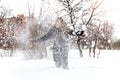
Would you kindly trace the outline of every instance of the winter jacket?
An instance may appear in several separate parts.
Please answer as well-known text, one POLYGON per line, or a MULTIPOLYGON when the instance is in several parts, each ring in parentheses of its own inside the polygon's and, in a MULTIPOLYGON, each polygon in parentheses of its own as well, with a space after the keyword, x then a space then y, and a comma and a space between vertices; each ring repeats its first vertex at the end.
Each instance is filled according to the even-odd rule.
POLYGON ((68 41, 68 30, 64 30, 62 31, 61 29, 55 27, 51 28, 47 34, 39 38, 34 42, 38 42, 36 43, 41 42, 51 39, 55 40, 54 41, 54 44, 59 46, 60 47, 65 45, 68 41))

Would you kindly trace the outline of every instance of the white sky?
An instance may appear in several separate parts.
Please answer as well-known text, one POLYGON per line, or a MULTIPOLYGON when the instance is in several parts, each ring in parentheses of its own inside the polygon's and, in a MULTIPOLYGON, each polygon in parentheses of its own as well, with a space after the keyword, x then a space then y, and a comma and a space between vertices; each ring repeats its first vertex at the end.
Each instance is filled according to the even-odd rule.
MULTIPOLYGON (((39 8, 41 4, 41 1, 43 0, 1 0, 0 4, 6 6, 6 8, 11 9, 13 9, 12 12, 14 15, 23 13, 27 15, 28 13, 28 2, 29 2, 31 3, 29 4, 34 6, 29 6, 33 9, 35 6, 35 9, 36 13, 38 11, 39 13, 39 8)), ((104 0, 103 5, 104 5, 104 9, 106 9, 108 11, 106 15, 107 19, 109 19, 109 21, 113 23, 114 25, 115 23, 115 34, 119 39, 120 37, 120 36, 116 34, 120 34, 120 26, 119 28, 120 22, 119 21, 120 15, 120 11, 119 6, 120 8, 119 0, 104 0)), ((54 1, 56 0, 48 0, 52 3, 51 7, 53 7, 55 9, 57 5, 54 1)))
POLYGON ((119 23, 120 17, 120 8, 119 10, 120 7, 119 0, 104 0, 104 9, 108 10, 107 11, 107 12, 106 16, 109 21, 115 25, 114 27, 115 31, 114 29, 115 34, 114 35, 118 38, 120 39, 120 21, 119 23))

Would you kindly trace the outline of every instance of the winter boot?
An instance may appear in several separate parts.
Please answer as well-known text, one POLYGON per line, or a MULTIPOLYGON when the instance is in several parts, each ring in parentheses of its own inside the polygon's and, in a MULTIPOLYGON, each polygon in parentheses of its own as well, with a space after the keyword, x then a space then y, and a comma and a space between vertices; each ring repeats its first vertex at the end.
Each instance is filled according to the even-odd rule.
POLYGON ((69 67, 67 66, 63 66, 63 69, 69 69, 69 67))

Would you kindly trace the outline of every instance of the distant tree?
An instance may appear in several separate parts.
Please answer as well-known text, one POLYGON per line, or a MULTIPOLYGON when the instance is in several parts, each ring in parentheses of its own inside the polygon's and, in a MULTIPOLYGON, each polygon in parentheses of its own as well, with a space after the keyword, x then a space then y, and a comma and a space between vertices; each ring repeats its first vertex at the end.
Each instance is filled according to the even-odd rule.
POLYGON ((105 49, 112 49, 112 42, 113 38, 112 40, 113 30, 113 26, 115 26, 107 21, 104 21, 103 26, 101 30, 102 31, 102 35, 104 38, 103 45, 105 49))
POLYGON ((118 40, 113 41, 112 46, 113 49, 116 50, 120 50, 120 39, 118 40))
POLYGON ((14 23, 12 26, 10 20, 8 18, 9 15, 11 15, 11 10, 7 10, 4 6, 1 6, 0 9, 0 48, 4 50, 4 52, 0 54, 2 57, 5 56, 12 56, 13 54, 13 49, 15 45, 14 42, 14 25, 15 27, 14 23))

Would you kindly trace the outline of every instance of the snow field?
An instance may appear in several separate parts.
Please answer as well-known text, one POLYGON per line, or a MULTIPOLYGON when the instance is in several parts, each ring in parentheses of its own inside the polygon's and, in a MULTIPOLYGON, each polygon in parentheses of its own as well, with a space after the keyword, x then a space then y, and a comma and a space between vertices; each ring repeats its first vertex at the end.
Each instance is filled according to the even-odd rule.
MULTIPOLYGON (((119 73, 120 75, 120 51, 115 50, 111 50, 105 51, 106 50, 101 51, 99 58, 92 58, 88 57, 88 50, 84 50, 83 53, 84 53, 84 57, 82 58, 80 58, 79 53, 77 50, 71 50, 69 54, 69 67, 70 69, 65 70, 61 68, 56 68, 52 59, 52 55, 51 52, 48 56, 48 58, 46 58, 39 60, 25 60, 22 55, 21 58, 19 54, 19 57, 4 58, 0 58, 0 75, 1 75, 0 79, 3 80, 120 80, 119 73)), ((20 52, 16 52, 19 53, 20 55, 20 52)))

